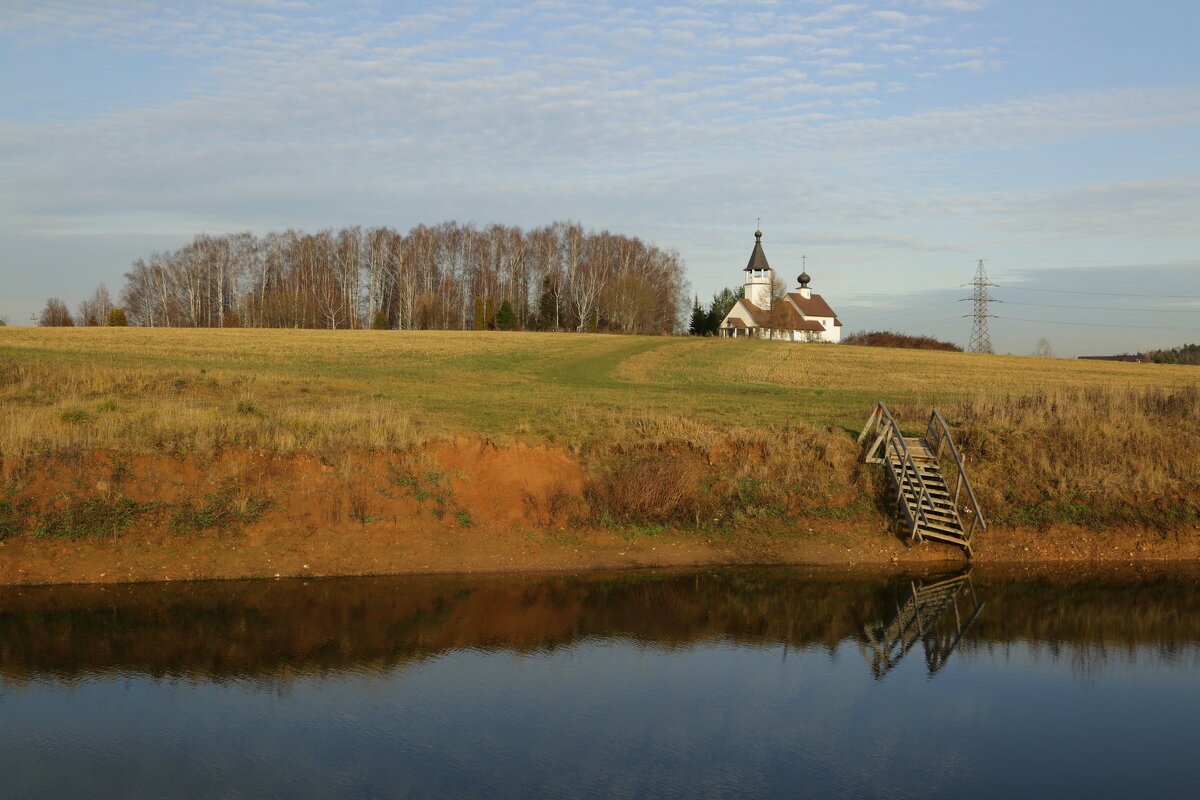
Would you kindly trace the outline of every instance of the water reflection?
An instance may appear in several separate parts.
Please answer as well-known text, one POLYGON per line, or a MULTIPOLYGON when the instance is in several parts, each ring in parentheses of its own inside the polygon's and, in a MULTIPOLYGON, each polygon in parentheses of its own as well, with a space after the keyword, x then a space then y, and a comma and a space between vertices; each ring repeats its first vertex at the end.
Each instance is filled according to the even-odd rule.
POLYGON ((647 572, 546 576, 432 576, 100 586, 0 587, 0 678, 18 682, 39 675, 64 680, 90 673, 135 672, 158 677, 276 678, 347 671, 383 672, 463 649, 533 653, 595 639, 621 639, 671 651, 713 641, 835 653, 843 642, 860 649, 874 678, 887 676, 919 642, 929 676, 938 675, 953 653, 1001 650, 1015 642, 1028 642, 1035 652, 1095 663, 1097 654, 1151 647, 1164 657, 1194 652, 1200 637, 1200 598, 1194 577, 1140 576, 1088 581, 1040 576, 1032 580, 989 580, 985 615, 971 573, 882 576, 790 569, 736 569, 698 572, 647 572))
POLYGON ((785 569, 541 576, 445 576, 0 590, 0 792, 9 797, 597 797, 839 797, 1188 796, 1199 705, 1200 596, 1194 576, 1131 575, 1003 579, 985 574, 884 576, 785 569))
POLYGON ((880 681, 919 643, 923 646, 928 674, 931 679, 946 664, 982 611, 984 605, 977 597, 968 566, 963 571, 897 581, 895 608, 887 617, 865 625, 860 639, 860 648, 874 677, 880 681))

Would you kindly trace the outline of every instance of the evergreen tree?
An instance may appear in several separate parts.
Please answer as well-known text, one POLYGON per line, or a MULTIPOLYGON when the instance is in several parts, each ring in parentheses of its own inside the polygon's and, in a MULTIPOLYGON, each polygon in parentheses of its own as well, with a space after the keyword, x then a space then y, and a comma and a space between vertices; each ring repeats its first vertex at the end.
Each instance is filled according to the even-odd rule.
POLYGON ((485 325, 488 330, 495 330, 496 328, 495 311, 494 300, 490 297, 486 298, 485 313, 485 325))
POLYGON ((732 308, 735 303, 744 296, 744 287, 740 287, 735 291, 726 287, 719 292, 715 293, 707 315, 705 331, 711 335, 717 335, 722 321, 732 308))
POLYGON ((496 325, 499 330, 508 331, 516 330, 517 324, 517 320, 515 312, 509 300, 505 299, 501 305, 496 317, 496 325))
POLYGON ((474 303, 474 309, 472 330, 483 330, 485 322, 485 308, 483 298, 476 297, 474 303))
POLYGON ((110 309, 108 320, 108 325, 115 327, 123 327, 128 326, 128 323, 124 309, 117 307, 110 309))
POLYGON ((552 328, 556 325, 556 299, 553 288, 548 278, 543 281, 543 288, 538 304, 538 314, 540 325, 540 329, 544 330, 552 328))
POLYGON ((704 310, 700 304, 697 296, 695 296, 689 328, 690 335, 699 336, 705 335, 708 331, 708 315, 704 310))

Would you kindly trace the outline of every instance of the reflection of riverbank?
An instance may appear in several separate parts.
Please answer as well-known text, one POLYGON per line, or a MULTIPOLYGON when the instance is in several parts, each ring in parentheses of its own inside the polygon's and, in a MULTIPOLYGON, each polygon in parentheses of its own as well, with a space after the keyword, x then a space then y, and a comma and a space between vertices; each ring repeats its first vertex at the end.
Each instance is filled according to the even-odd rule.
MULTIPOLYGON (((719 639, 741 644, 836 650, 842 642, 857 644, 865 626, 889 620, 897 608, 897 587, 937 583, 934 577, 905 578, 784 569, 735 569, 699 572, 652 572, 506 577, 439 576, 0 589, 0 674, 10 681, 49 675, 67 679, 99 671, 133 671, 157 676, 270 677, 339 670, 383 670, 463 648, 537 651, 596 638, 631 639, 644 646, 671 649, 719 639)), ((962 624, 932 628, 935 664, 950 641, 962 651, 1026 640, 1039 647, 1095 652, 1096 647, 1128 651, 1148 644, 1165 653, 1194 652, 1200 640, 1200 594, 1194 574, 1138 573, 1072 580, 1053 574, 1021 581, 988 577, 978 569, 970 576, 989 604, 967 632, 962 624)))

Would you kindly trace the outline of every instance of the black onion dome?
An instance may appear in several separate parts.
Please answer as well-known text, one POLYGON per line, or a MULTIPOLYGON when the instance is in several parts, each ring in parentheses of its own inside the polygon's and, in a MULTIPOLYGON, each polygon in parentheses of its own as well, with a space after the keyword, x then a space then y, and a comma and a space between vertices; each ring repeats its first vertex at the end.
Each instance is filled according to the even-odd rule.
POLYGON ((802 272, 797 279, 799 283, 801 288, 806 288, 811 280, 811 279, 807 272, 802 272))

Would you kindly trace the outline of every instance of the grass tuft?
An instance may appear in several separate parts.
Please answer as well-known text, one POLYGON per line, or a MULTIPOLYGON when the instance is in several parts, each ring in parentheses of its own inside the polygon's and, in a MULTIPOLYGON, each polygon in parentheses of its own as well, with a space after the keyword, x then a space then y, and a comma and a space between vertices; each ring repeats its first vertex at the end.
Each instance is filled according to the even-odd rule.
POLYGON ((138 503, 126 497, 81 497, 66 495, 55 504, 39 513, 36 526, 29 534, 35 537, 74 539, 114 538, 127 529, 143 514, 154 509, 156 505, 138 503))
POLYGON ((245 494, 232 487, 227 487, 206 494, 203 503, 197 504, 189 500, 180 503, 168 524, 168 530, 177 535, 188 535, 211 529, 226 531, 256 523, 273 504, 268 499, 245 494))

